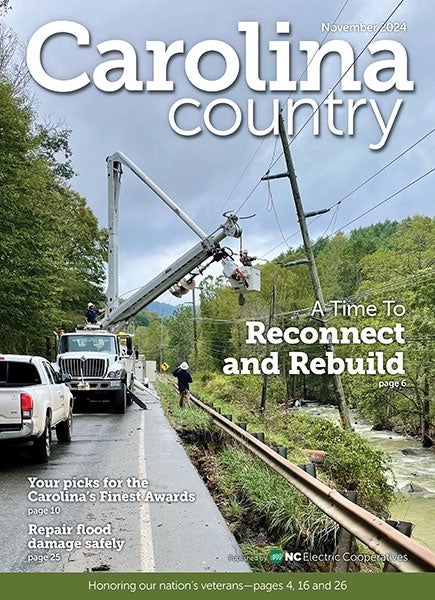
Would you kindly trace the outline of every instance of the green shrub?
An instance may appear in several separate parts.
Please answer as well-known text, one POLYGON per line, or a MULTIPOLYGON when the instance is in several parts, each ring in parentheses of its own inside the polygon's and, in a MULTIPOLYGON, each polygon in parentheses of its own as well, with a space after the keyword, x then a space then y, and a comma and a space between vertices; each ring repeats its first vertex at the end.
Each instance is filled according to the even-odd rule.
MULTIPOLYGON (((390 458, 385 454, 372 448, 368 442, 358 434, 346 431, 339 426, 327 420, 298 412, 287 414, 276 404, 270 403, 264 415, 259 412, 259 398, 261 394, 256 389, 258 382, 248 376, 235 376, 230 378, 223 375, 216 375, 206 383, 201 392, 208 401, 212 401, 221 407, 222 413, 231 413, 235 422, 244 420, 248 423, 248 431, 264 431, 269 446, 286 446, 288 450, 288 459, 298 465, 308 461, 307 449, 322 450, 326 452, 325 462, 317 467, 318 477, 324 480, 329 486, 339 490, 355 490, 357 494, 357 503, 373 513, 380 515, 387 510, 393 495, 393 487, 388 484, 386 472, 390 458)), ((201 415, 186 413, 181 409, 180 419, 201 422, 200 428, 211 427, 210 423, 202 421, 201 415)))
POLYGON ((326 420, 298 413, 287 417, 285 427, 288 438, 294 446, 326 451, 325 463, 321 466, 321 470, 338 490, 357 490, 357 503, 370 511, 379 514, 387 508, 393 496, 393 488, 388 484, 385 472, 391 459, 388 455, 371 447, 369 442, 358 434, 346 431, 337 425, 326 420))

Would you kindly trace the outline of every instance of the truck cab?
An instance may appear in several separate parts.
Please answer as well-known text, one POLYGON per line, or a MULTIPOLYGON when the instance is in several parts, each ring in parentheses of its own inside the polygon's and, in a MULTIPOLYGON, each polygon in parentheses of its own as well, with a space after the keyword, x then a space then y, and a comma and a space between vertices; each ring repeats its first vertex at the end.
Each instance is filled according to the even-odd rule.
POLYGON ((111 402, 115 413, 124 413, 127 405, 127 390, 133 387, 132 369, 126 368, 126 363, 132 353, 131 337, 126 334, 122 336, 123 344, 119 335, 99 328, 99 326, 87 326, 70 333, 64 333, 59 337, 57 347, 56 367, 58 371, 69 374, 72 379, 68 384, 75 398, 75 405, 81 407, 92 401, 111 402))

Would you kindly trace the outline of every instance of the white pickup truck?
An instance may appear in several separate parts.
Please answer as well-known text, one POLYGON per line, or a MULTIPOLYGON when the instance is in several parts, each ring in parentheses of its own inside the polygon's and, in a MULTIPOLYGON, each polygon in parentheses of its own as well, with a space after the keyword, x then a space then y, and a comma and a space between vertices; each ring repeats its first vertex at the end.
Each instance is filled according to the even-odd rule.
POLYGON ((73 396, 66 383, 71 379, 69 375, 56 373, 52 366, 45 358, 37 356, 15 355, 0 355, 0 443, 17 444, 28 442, 32 443, 31 453, 36 463, 49 462, 52 428, 55 428, 58 442, 70 442, 72 430, 73 396))

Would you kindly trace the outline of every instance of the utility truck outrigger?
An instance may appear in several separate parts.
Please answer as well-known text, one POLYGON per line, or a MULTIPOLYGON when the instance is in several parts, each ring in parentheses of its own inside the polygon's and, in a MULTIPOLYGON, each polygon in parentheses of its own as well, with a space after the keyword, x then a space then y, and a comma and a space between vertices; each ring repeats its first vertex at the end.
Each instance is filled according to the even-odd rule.
POLYGON ((258 268, 250 266, 238 266, 233 259, 231 251, 219 245, 227 237, 240 238, 242 232, 238 224, 238 216, 226 212, 224 223, 209 235, 202 231, 146 174, 120 151, 107 158, 108 194, 108 227, 109 231, 107 305, 105 313, 98 326, 87 326, 78 332, 61 334, 58 345, 57 366, 62 371, 71 374, 73 379, 70 385, 77 400, 92 400, 100 396, 111 397, 115 412, 124 414, 128 402, 135 401, 143 405, 134 395, 134 368, 133 345, 130 336, 122 332, 137 313, 169 289, 177 297, 181 297, 195 286, 195 278, 214 262, 222 262, 224 273, 234 290, 240 292, 259 290, 260 278, 258 268), (119 196, 123 166, 127 167, 164 201, 195 233, 201 239, 196 245, 127 299, 123 301, 119 295, 118 234, 119 206, 119 196), (78 349, 72 348, 77 343, 78 349), (120 342, 123 338, 125 345, 120 342))

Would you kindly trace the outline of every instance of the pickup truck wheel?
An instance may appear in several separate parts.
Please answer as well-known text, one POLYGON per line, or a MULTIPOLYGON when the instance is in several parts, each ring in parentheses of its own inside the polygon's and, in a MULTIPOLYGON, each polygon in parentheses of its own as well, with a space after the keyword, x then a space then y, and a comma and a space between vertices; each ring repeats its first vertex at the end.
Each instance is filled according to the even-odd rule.
POLYGON ((56 427, 56 433, 57 439, 59 443, 67 443, 71 442, 72 434, 72 407, 70 407, 68 418, 67 420, 59 423, 56 427))
POLYGON ((114 408, 114 414, 124 414, 126 411, 127 401, 126 386, 123 382, 121 389, 114 392, 113 404, 114 408))
POLYGON ((44 430, 40 437, 36 438, 33 442, 32 455, 35 462, 40 463, 46 463, 50 460, 51 447, 50 449, 51 441, 51 419, 47 414, 44 430))

